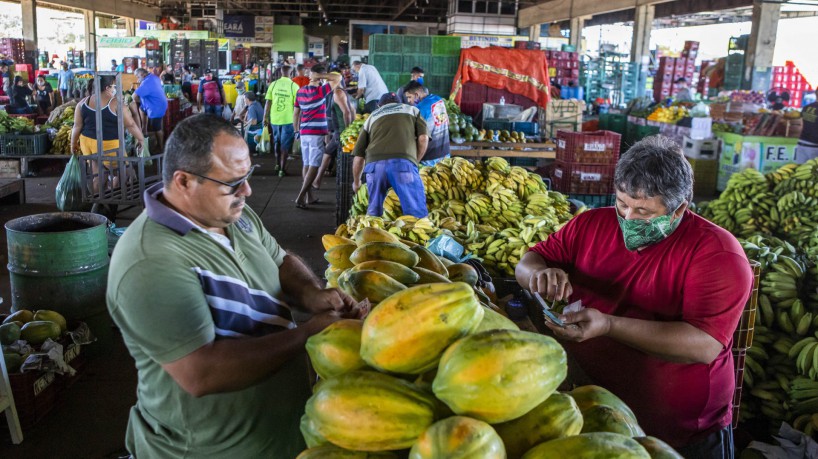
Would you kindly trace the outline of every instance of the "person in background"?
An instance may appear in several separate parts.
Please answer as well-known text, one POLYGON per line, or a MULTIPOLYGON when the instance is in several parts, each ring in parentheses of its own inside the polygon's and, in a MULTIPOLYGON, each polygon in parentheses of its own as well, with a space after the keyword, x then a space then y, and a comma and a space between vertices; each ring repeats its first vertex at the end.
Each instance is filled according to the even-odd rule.
POLYGON ((298 209, 306 209, 308 204, 318 203, 318 198, 313 197, 312 193, 313 189, 312 185, 317 175, 317 171, 321 164, 325 149, 324 137, 328 134, 326 114, 326 97, 340 84, 341 76, 337 74, 326 74, 322 66, 314 66, 310 74, 310 84, 298 90, 294 106, 293 125, 297 140, 300 136, 303 164, 302 169, 303 181, 301 189, 295 201, 298 209), (328 80, 329 83, 322 84, 322 80, 328 80))
POLYGON ((223 88, 218 78, 214 78, 214 75, 211 69, 206 69, 202 80, 199 84, 197 98, 198 110, 202 113, 202 105, 204 102, 204 113, 212 114, 220 117, 223 116, 223 104, 226 99, 223 88))
POLYGON ((352 67, 358 79, 357 92, 356 97, 360 99, 363 97, 365 101, 365 107, 363 113, 371 113, 378 108, 378 102, 380 97, 389 91, 377 69, 373 65, 363 64, 359 61, 354 61, 352 67))
POLYGON ((193 101, 192 92, 192 87, 193 75, 190 70, 189 66, 184 66, 181 81, 182 82, 181 87, 183 93, 188 101, 193 101))
POLYGON ((694 100, 691 92, 688 86, 686 78, 682 77, 683 78, 678 78, 675 82, 677 90, 674 97, 674 101, 679 102, 691 102, 694 100))
POLYGON ((302 88, 310 83, 310 78, 306 76, 305 68, 303 64, 298 64, 296 68, 296 74, 298 75, 291 79, 294 82, 301 88, 302 88))
POLYGON ((405 94, 408 104, 417 107, 426 122, 429 139, 428 147, 424 155, 418 157, 421 165, 426 166, 433 166, 450 155, 449 120, 444 100, 439 96, 428 93, 428 89, 422 86, 419 81, 412 81, 405 86, 405 94))
MULTIPOLYGON (((356 109, 355 106, 355 99, 344 90, 343 79, 340 83, 327 97, 326 105, 327 107, 327 119, 328 133, 325 151, 322 161, 312 185, 315 190, 320 189, 323 176, 328 170, 332 162, 337 156, 341 149, 340 134, 346 127, 354 121, 356 109)), ((334 74, 341 76, 340 72, 331 72, 334 74)))
POLYGON ((37 77, 35 89, 36 97, 38 108, 38 113, 41 115, 49 115, 55 106, 56 107, 53 88, 46 80, 43 75, 37 77))
POLYGON ((404 104, 399 104, 396 93, 386 93, 379 100, 380 107, 371 114, 364 124, 353 151, 353 191, 357 192, 361 185, 361 174, 365 173, 369 196, 368 216, 381 216, 383 212, 383 202, 390 186, 394 189, 399 199, 403 214, 422 218, 428 215, 424 187, 418 171, 419 158, 423 157, 428 145, 428 139, 426 122, 417 108, 404 104))
POLYGON ((802 131, 795 149, 794 162, 798 164, 802 164, 807 161, 814 158, 818 158, 818 100, 803 107, 801 111, 802 122, 803 124, 802 131))
MULTIPOLYGON (((425 84, 424 83, 424 72, 422 68, 418 67, 414 67, 411 71, 411 77, 410 82, 416 82, 421 85, 425 84)), ((406 88, 406 84, 398 89, 396 93, 398 97, 400 103, 408 103, 404 95, 406 88)))
POLYGON ((338 289, 327 289, 299 257, 281 248, 246 201, 252 192, 249 181, 254 170, 246 143, 226 119, 199 114, 181 121, 170 135, 163 163, 162 182, 149 187, 144 194, 145 208, 119 240, 111 258, 106 297, 108 310, 138 367, 137 401, 131 410, 124 441, 130 456, 142 458, 210 457, 219 458, 293 458, 306 448, 298 427, 310 390, 305 351, 306 340, 340 318, 360 318, 354 300, 338 289), (309 314, 307 321, 295 325, 293 310, 309 314), (148 286, 154 294, 144 295, 148 286))
POLYGON ((171 85, 175 83, 175 79, 171 65, 165 65, 160 75, 160 79, 162 80, 163 84, 167 84, 171 85))
POLYGON ((131 104, 133 113, 135 118, 142 120, 141 124, 148 136, 154 139, 155 145, 150 148, 150 152, 161 152, 164 146, 164 125, 163 121, 168 106, 168 102, 160 80, 155 74, 151 73, 144 69, 140 68, 135 71, 139 86, 133 94, 133 99, 136 104, 131 104), (140 107, 146 116, 141 116, 140 107))
MULTIPOLYGON (((115 150, 119 147, 118 128, 118 122, 117 118, 120 108, 116 99, 116 80, 114 76, 107 75, 99 77, 101 84, 99 102, 93 95, 85 98, 80 101, 74 113, 74 124, 71 135, 71 154, 79 152, 83 155, 97 154, 98 150, 96 115, 98 109, 102 106, 102 129, 103 141, 102 146, 105 156, 118 156, 115 150)), ((130 112, 127 108, 122 111, 124 128, 134 136, 137 150, 141 149, 145 140, 142 131, 132 117, 130 112)), ((114 175, 118 166, 112 161, 104 161, 103 165, 114 175)), ((99 174, 98 161, 91 161, 92 170, 94 174, 99 174)), ((99 192, 99 181, 94 179, 92 186, 94 192, 99 192)), ((93 94, 95 80, 91 80, 88 85, 93 94)), ((112 186, 117 187, 119 177, 114 177, 112 186)), ((107 178, 103 177, 103 181, 107 182, 107 178)))
POLYGON ((651 136, 637 143, 619 158, 614 175, 617 205, 583 212, 525 254, 515 269, 519 285, 552 301, 582 301, 583 309, 560 316, 567 326, 562 328, 547 322, 548 329, 561 341, 569 357, 577 362, 572 366, 586 374, 583 381, 572 376, 567 384, 596 384, 613 392, 631 408, 647 434, 667 442, 685 458, 710 459, 733 458, 732 405, 736 379, 733 358, 733 335, 753 287, 753 272, 741 246, 733 235, 687 209, 693 194, 693 170, 676 143, 665 137, 651 136))
MULTIPOLYGON (((276 169, 280 177, 286 176, 286 162, 294 141, 294 108, 299 87, 288 76, 282 76, 269 86, 265 97, 265 112, 264 121, 270 130, 270 134, 273 140, 273 147, 277 160, 276 169)), ((282 65, 281 69, 282 75, 287 75, 291 72, 289 65, 282 65)))
POLYGON ((255 148, 254 136, 261 133, 263 128, 264 116, 264 108, 259 102, 255 93, 249 91, 245 93, 246 104, 240 116, 244 123, 245 127, 245 140, 253 147, 251 151, 255 152, 255 148))
POLYGON ((16 114, 30 114, 35 112, 29 104, 29 99, 33 94, 34 86, 24 81, 21 75, 14 76, 13 85, 11 91, 10 104, 5 108, 9 113, 16 114))
POLYGON ((60 92, 62 103, 66 103, 69 99, 71 92, 70 92, 74 78, 74 73, 69 68, 67 62, 63 62, 61 66, 62 68, 58 74, 58 88, 60 92))
POLYGON ((116 71, 117 67, 117 63, 116 59, 112 59, 111 62, 111 71, 116 71))
POLYGON ((236 81, 236 86, 237 96, 235 106, 231 114, 231 123, 235 125, 244 122, 243 115, 248 104, 245 82, 240 79, 236 81))

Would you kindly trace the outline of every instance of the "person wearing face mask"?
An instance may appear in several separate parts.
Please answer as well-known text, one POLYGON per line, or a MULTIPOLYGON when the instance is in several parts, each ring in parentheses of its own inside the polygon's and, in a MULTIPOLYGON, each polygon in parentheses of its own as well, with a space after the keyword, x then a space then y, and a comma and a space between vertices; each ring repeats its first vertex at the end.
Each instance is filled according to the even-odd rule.
POLYGON ((621 156, 615 170, 616 206, 591 210, 577 216, 552 236, 526 253, 516 268, 516 279, 523 288, 540 293, 549 300, 582 301, 583 310, 562 315, 567 327, 548 326, 584 374, 585 380, 570 377, 573 383, 599 385, 613 392, 631 407, 645 432, 670 444, 684 457, 707 458, 732 458, 732 404, 735 382, 731 340, 752 288, 753 275, 743 249, 732 234, 686 209, 692 196, 693 171, 674 142, 655 135, 637 143, 621 156))
MULTIPOLYGON (((410 75, 410 82, 408 83, 416 82, 421 85, 425 84, 424 83, 424 72, 422 68, 418 67, 414 67, 411 71, 410 75)), ((406 84, 397 90, 396 93, 400 102, 405 104, 409 103, 405 96, 406 84)))
POLYGON ((153 152, 158 152, 162 151, 164 144, 164 128, 163 121, 168 105, 167 97, 164 92, 162 83, 159 77, 142 68, 138 68, 135 72, 139 86, 133 94, 133 99, 136 104, 132 104, 135 115, 141 122, 142 127, 155 142, 155 145, 149 149, 153 152), (142 107, 142 112, 136 109, 142 107), (146 116, 141 116, 143 111, 146 116))
POLYGON ((405 88, 405 96, 408 104, 417 107, 421 115, 426 121, 429 140, 426 152, 419 159, 422 166, 433 166, 444 159, 450 157, 449 120, 444 100, 440 96, 428 93, 428 89, 421 85, 420 80, 408 82, 405 88))
POLYGON ((218 78, 214 78, 214 74, 210 69, 206 69, 204 75, 203 79, 199 84, 197 100, 198 108, 199 112, 202 112, 202 105, 204 101, 204 112, 222 117, 223 104, 226 99, 223 88, 218 78))

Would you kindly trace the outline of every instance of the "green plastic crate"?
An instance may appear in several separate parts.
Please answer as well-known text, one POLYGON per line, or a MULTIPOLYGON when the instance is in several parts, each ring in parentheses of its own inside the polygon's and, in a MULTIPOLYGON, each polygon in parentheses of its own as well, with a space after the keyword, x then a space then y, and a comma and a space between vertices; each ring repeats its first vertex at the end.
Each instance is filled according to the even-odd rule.
POLYGON ((376 53, 370 55, 370 64, 374 66, 382 73, 399 73, 403 71, 402 67, 403 61, 403 55, 394 53, 376 53))
POLYGON ((638 126, 636 132, 636 136, 635 140, 638 141, 650 136, 656 135, 660 133, 660 128, 657 126, 638 126))
POLYGON ((404 76, 402 74, 396 73, 381 72, 381 76, 386 86, 389 91, 395 91, 401 86, 405 83, 400 79, 404 76))
POLYGON ((432 47, 432 36, 410 35, 404 35, 402 47, 403 51, 408 54, 424 54, 428 55, 431 51, 432 47))
POLYGON ((459 62, 459 57, 443 56, 432 56, 431 68, 429 72, 433 75, 453 75, 457 73, 459 62))
POLYGON ((452 85, 454 79, 454 75, 442 75, 435 74, 424 77, 424 85, 428 87, 431 93, 436 94, 442 97, 446 97, 450 94, 452 85))
POLYGON ((430 72, 432 65, 432 56, 428 54, 407 54, 403 55, 403 63, 401 72, 410 73, 413 67, 421 67, 426 73, 430 72))
POLYGON ((576 200, 581 202, 590 208, 609 207, 613 206, 615 203, 615 194, 593 195, 570 194, 567 198, 576 200))
POLYGON ((369 37, 369 53, 398 53, 402 52, 403 40, 403 35, 387 34, 374 34, 369 37))
POLYGON ((440 36, 432 36, 432 55, 437 56, 459 56, 461 51, 462 37, 440 36))

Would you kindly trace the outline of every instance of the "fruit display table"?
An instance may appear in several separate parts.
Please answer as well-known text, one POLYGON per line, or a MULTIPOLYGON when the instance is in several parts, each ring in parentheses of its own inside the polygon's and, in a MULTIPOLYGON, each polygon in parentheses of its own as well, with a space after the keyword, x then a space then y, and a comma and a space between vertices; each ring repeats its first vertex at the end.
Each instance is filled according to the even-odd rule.
POLYGON ((451 144, 451 155, 472 158, 500 157, 519 158, 555 159, 556 155, 556 145, 551 141, 543 143, 512 143, 482 142, 465 142, 461 144, 451 144))

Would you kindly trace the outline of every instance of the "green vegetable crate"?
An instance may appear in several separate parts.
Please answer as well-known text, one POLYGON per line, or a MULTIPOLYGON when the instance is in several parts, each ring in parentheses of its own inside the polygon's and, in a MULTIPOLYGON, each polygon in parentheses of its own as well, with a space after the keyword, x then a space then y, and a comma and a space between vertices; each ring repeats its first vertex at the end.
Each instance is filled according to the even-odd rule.
POLYGON ((0 156, 29 156, 42 155, 47 153, 49 149, 49 138, 48 133, 42 132, 43 133, 25 134, 4 134, 0 135, 0 156))

